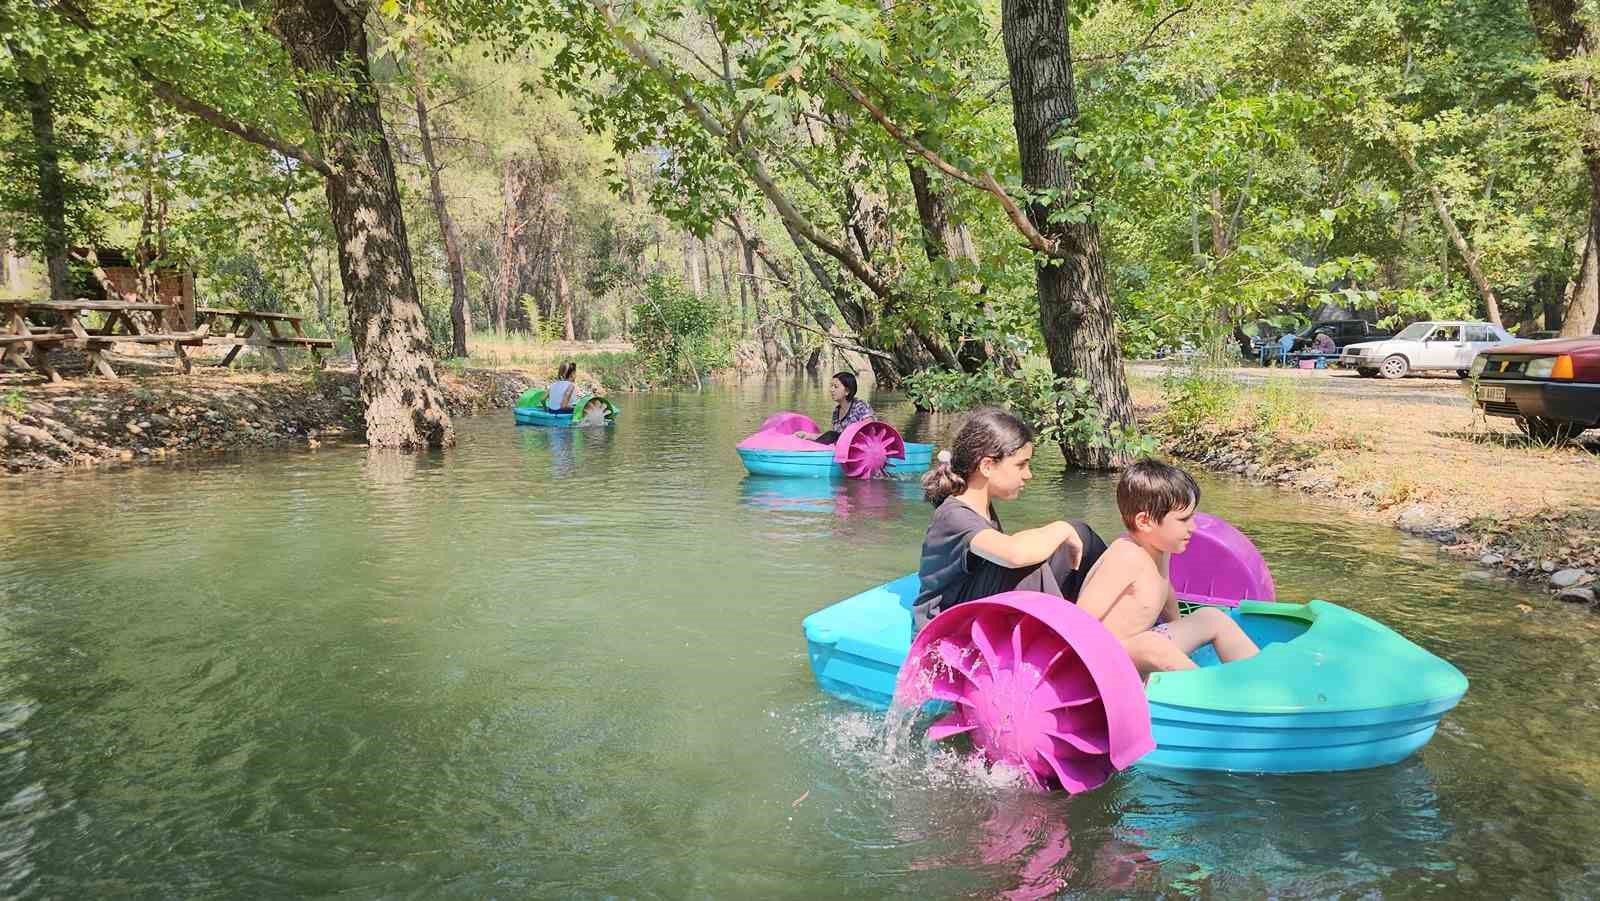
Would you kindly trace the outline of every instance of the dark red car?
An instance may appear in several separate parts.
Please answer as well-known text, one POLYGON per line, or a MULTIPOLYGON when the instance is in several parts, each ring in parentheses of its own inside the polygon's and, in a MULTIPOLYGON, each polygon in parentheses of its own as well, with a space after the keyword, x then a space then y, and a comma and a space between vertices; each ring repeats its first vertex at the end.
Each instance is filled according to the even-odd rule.
POLYGON ((1475 381, 1474 401, 1488 415, 1512 417, 1527 435, 1541 441, 1562 442, 1589 428, 1600 426, 1600 335, 1587 337, 1523 342, 1499 346, 1481 353, 1474 359, 1470 372, 1475 381))

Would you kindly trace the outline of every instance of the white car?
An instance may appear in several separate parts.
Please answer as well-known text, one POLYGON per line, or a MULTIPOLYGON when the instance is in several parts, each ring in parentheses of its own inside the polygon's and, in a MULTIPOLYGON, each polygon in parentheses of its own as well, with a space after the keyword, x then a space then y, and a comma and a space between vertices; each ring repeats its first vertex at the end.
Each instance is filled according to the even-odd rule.
POLYGON ((1471 321, 1426 321, 1411 324, 1391 338, 1347 345, 1338 360, 1341 367, 1356 369, 1362 377, 1382 376, 1388 379, 1399 379, 1414 371, 1447 370, 1465 378, 1476 355, 1485 349, 1517 340, 1503 329, 1490 323, 1471 321))

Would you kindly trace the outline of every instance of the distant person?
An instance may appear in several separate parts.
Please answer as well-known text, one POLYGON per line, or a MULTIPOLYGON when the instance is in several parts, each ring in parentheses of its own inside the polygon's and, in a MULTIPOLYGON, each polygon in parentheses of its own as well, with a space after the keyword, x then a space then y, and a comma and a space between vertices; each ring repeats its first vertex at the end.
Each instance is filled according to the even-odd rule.
POLYGON ((1337 346, 1334 338, 1327 331, 1319 331, 1316 335, 1312 347, 1314 352, 1320 354, 1331 354, 1337 352, 1337 346))
POLYGON ((1033 435, 1027 425, 1003 410, 985 407, 970 414, 955 437, 952 448, 940 452, 937 465, 923 476, 924 496, 936 509, 921 549, 919 592, 913 607, 914 625, 919 629, 940 612, 956 604, 1012 590, 1036 590, 1075 601, 1084 576, 1104 551, 1107 545, 1086 523, 1061 520, 1010 535, 1005 533, 992 501, 1016 499, 1032 476, 1033 435))
POLYGON ((838 372, 833 375, 829 384, 830 395, 835 403, 830 428, 827 432, 814 433, 801 430, 793 433, 795 437, 827 444, 835 444, 842 430, 855 423, 874 419, 875 413, 869 405, 856 397, 858 386, 856 376, 849 372, 838 372))
POLYGON ((567 361, 558 368, 557 380, 551 383, 547 390, 545 401, 546 409, 553 413, 571 413, 577 385, 572 380, 576 370, 576 361, 567 361))
POLYGON ((609 413, 609 405, 603 398, 591 398, 584 404, 579 426, 603 426, 607 424, 607 417, 609 413))
POLYGON ((1213 644, 1222 663, 1253 657, 1259 649, 1232 618, 1215 608, 1203 608, 1182 617, 1170 578, 1170 557, 1185 550, 1193 534, 1200 491, 1192 476, 1176 467, 1146 458, 1125 469, 1117 483, 1117 503, 1128 533, 1116 539, 1087 574, 1078 601, 1079 608, 1101 620, 1128 652, 1142 677, 1152 672, 1192 669, 1197 666, 1188 655, 1205 644, 1213 644))

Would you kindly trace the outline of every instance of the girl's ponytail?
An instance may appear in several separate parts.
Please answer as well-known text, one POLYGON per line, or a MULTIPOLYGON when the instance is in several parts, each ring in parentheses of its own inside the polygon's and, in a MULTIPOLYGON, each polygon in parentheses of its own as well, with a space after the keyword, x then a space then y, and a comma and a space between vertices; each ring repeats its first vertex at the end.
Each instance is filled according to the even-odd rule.
POLYGON ((944 450, 939 452, 937 464, 924 474, 921 481, 924 491, 924 499, 936 507, 949 497, 965 490, 966 480, 952 468, 952 451, 944 450))
POLYGON ((939 453, 938 463, 922 477, 925 499, 936 507, 949 497, 964 491, 968 480, 984 458, 1002 459, 1015 453, 1033 440, 1032 430, 1023 422, 1004 410, 988 407, 973 411, 966 419, 955 437, 952 447, 939 453))

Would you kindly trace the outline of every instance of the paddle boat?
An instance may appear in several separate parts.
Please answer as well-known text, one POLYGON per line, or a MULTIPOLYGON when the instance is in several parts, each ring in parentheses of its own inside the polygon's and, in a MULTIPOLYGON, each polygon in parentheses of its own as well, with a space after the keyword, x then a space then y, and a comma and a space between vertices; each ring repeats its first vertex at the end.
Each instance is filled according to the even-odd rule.
POLYGON ((932 444, 907 443, 891 425, 876 421, 856 422, 843 430, 835 444, 830 445, 795 437, 795 431, 818 432, 818 426, 811 418, 796 412, 780 412, 767 417, 759 430, 738 443, 737 450, 748 471, 754 475, 797 477, 823 477, 871 478, 882 475, 920 474, 931 465, 933 450, 932 444))
POLYGON ((1152 674, 1144 685, 1120 644, 1100 623, 1072 604, 1039 592, 1013 592, 952 606, 914 635, 910 611, 919 587, 915 573, 878 586, 808 616, 803 622, 813 674, 823 692, 871 707, 920 707, 943 715, 926 733, 935 742, 964 734, 989 761, 1018 766, 1036 785, 1076 792, 1092 789, 1129 765, 1177 770, 1280 774, 1361 769, 1396 763, 1424 746, 1468 688, 1462 672, 1369 617, 1322 600, 1279 604, 1266 564, 1250 541, 1225 521, 1203 514, 1188 550, 1172 559, 1171 577, 1181 605, 1210 605, 1226 611, 1262 649, 1256 657, 1221 665, 1210 645, 1193 653, 1198 669, 1152 674))
MULTIPOLYGON (((561 427, 574 427, 581 424, 583 409, 594 397, 576 398, 571 413, 558 413, 548 410, 545 405, 548 388, 526 390, 519 398, 513 410, 516 423, 522 425, 561 427)), ((606 424, 613 425, 620 410, 606 398, 600 397, 607 407, 606 424)))

